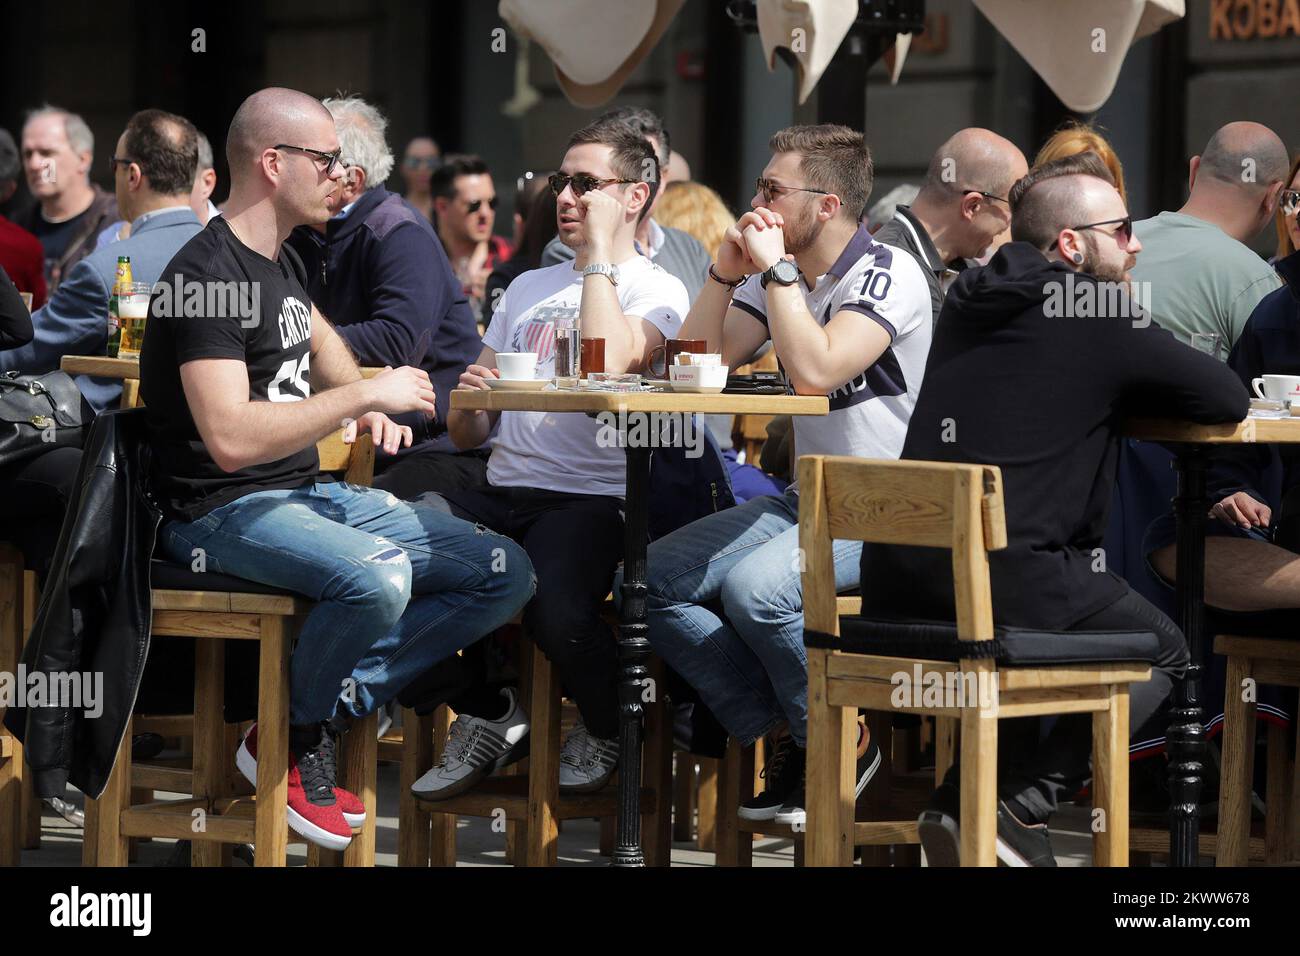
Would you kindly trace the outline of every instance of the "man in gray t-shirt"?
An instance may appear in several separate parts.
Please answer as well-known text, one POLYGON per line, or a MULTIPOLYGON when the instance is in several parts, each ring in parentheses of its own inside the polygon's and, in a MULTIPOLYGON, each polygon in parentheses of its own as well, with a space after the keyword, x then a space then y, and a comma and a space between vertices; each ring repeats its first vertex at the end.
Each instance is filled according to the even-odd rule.
POLYGON ((1275 133, 1258 123, 1238 122, 1226 125, 1214 134, 1201 155, 1191 158, 1189 172, 1190 196, 1182 208, 1134 224, 1134 232, 1144 248, 1132 273, 1138 300, 1148 309, 1156 322, 1184 342, 1209 351, 1212 344, 1218 357, 1225 360, 1258 302, 1281 284, 1271 266, 1247 246, 1273 219, 1289 168, 1287 149, 1275 133), (1216 336, 1216 340, 1192 340, 1192 336, 1216 336))

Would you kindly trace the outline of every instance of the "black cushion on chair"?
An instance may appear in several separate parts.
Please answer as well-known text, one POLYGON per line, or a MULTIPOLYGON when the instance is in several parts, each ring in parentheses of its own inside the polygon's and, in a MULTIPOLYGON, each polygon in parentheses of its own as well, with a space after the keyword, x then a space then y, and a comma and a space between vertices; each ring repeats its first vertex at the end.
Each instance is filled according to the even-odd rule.
POLYGON ((302 595, 256 582, 211 571, 197 572, 186 566, 155 558, 151 561, 151 584, 154 589, 245 593, 297 597, 302 595))
POLYGON ((852 653, 951 661, 963 658, 993 657, 1000 663, 1010 665, 1076 664, 1127 661, 1154 663, 1158 652, 1158 641, 1154 633, 1137 631, 1052 631, 998 626, 991 641, 963 642, 959 640, 956 625, 947 622, 870 618, 847 614, 840 618, 841 638, 814 631, 805 631, 806 646, 836 649, 852 653))

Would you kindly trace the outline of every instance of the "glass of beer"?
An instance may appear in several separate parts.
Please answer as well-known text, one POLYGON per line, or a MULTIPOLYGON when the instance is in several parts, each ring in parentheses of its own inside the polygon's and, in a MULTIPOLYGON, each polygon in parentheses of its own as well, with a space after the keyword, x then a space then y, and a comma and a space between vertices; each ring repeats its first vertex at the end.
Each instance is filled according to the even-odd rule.
POLYGON ((138 359, 144 335, 150 300, 151 286, 147 283, 132 282, 128 287, 120 288, 117 300, 117 308, 120 325, 120 345, 118 351, 118 358, 138 359))

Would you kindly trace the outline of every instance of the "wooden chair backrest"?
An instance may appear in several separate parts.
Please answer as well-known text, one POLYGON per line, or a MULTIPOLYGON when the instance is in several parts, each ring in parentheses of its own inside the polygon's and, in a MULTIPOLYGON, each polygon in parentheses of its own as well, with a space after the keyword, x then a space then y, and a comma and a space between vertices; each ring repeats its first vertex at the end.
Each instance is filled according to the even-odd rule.
POLYGON ((832 547, 833 539, 945 548, 951 551, 959 636, 965 640, 988 640, 994 638, 987 553, 1007 546, 1000 470, 995 466, 805 455, 798 460, 800 504, 800 542, 804 563, 802 576, 806 629, 839 635, 832 547))

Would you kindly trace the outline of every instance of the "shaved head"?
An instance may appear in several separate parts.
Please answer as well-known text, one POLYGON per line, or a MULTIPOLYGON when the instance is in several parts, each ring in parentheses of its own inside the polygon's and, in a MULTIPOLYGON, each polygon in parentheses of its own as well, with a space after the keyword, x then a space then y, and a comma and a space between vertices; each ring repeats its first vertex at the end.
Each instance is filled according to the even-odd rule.
POLYGON ((1271 183, 1286 181, 1289 170, 1289 157, 1284 143, 1271 129, 1258 123, 1241 121, 1227 124, 1214 133, 1201 155, 1197 182, 1203 173, 1215 181, 1253 192, 1267 189, 1271 183))
POLYGON ((923 191, 933 194, 932 201, 937 200, 941 191, 951 198, 957 198, 959 189, 979 190, 1005 197, 1013 183, 1025 173, 1027 165, 1024 155, 1012 142, 988 129, 980 128, 967 128, 957 132, 941 145, 932 158, 927 171, 923 191))
POLYGON ((1012 212, 1011 238, 1015 241, 1026 241, 1043 250, 1056 239, 1061 230, 1096 221, 1094 214, 1103 204, 1118 196, 1109 172, 1102 160, 1094 152, 1086 151, 1037 166, 1016 183, 1010 191, 1010 201, 1012 212))
POLYGON ((282 143, 324 149, 330 144, 307 141, 316 137, 322 119, 332 127, 334 118, 320 101, 304 93, 286 88, 267 88, 254 93, 243 102, 235 114, 228 131, 226 150, 233 186, 243 178, 264 150, 282 143))

